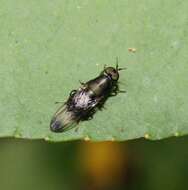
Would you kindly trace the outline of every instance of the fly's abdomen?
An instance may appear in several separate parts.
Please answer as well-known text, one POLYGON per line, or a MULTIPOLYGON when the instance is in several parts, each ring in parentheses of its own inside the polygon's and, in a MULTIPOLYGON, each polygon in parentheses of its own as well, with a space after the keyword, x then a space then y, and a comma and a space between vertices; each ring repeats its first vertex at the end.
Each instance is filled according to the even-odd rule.
POLYGON ((58 110, 54 116, 51 121, 50 126, 51 131, 56 132, 62 132, 69 128, 74 126, 77 122, 77 118, 78 119, 73 111, 68 111, 67 106, 66 104, 64 105, 58 110))

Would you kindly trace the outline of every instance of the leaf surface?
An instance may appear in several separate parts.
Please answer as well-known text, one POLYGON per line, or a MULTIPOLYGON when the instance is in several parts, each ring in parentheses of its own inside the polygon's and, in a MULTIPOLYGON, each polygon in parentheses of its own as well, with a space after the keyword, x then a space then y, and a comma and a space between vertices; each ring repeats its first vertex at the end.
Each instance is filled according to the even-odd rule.
POLYGON ((56 0, 52 1, 0 0, 1 5, 0 10, 0 84, 1 88, 0 99, 0 119, 1 123, 0 132, 0 137, 16 137, 33 139, 40 138, 52 141, 63 141, 81 139, 97 141, 110 140, 125 140, 143 137, 150 139, 161 139, 166 137, 183 135, 188 133, 188 52, 188 1, 179 0, 154 1, 142 0, 124 0, 116 1, 112 0, 96 1, 81 0, 75 1, 56 0), (104 65, 115 66, 115 57, 119 57, 119 65, 128 69, 120 73, 120 89, 127 90, 125 94, 121 93, 114 97, 108 99, 105 105, 106 109, 97 112, 92 120, 79 123, 79 131, 72 130, 58 134, 52 133, 49 129, 49 124, 52 116, 58 107, 54 102, 67 100, 70 91, 79 87, 79 80, 87 81, 97 76, 102 70, 104 65))

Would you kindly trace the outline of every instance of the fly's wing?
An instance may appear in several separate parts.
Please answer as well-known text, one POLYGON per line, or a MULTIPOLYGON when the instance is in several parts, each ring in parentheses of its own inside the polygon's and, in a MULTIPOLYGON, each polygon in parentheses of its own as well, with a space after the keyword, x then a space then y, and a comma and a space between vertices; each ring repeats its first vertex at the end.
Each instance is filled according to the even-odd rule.
POLYGON ((54 115, 51 121, 50 126, 51 131, 56 132, 62 132, 67 130, 73 127, 77 124, 77 120, 75 115, 74 112, 70 111, 68 111, 67 106, 66 104, 65 104, 61 106, 54 115))
POLYGON ((84 89, 79 89, 79 90, 74 93, 74 94, 70 96, 68 100, 64 105, 60 107, 54 115, 51 121, 50 127, 51 131, 56 132, 62 132, 69 129, 73 127, 81 120, 86 120, 91 114, 92 109, 96 106, 98 102, 97 100, 92 98, 91 91, 88 91, 84 89))

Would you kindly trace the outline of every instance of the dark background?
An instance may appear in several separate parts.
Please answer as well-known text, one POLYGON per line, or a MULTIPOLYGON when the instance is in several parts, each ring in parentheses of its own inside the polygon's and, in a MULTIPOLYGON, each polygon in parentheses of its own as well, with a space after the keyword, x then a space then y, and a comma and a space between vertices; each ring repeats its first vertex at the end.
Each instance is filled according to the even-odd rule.
POLYGON ((80 141, 56 143, 51 143, 40 140, 31 141, 27 140, 7 139, 2 139, 0 145, 0 189, 7 190, 11 189, 20 190, 25 189, 30 190, 42 190, 46 189, 51 190, 61 189, 71 190, 76 189, 89 190, 108 189, 153 190, 167 190, 178 190, 185 189, 188 184, 188 153, 187 149, 188 145, 187 137, 172 138, 159 141, 150 141, 141 139, 118 143, 112 142, 95 143, 80 141))

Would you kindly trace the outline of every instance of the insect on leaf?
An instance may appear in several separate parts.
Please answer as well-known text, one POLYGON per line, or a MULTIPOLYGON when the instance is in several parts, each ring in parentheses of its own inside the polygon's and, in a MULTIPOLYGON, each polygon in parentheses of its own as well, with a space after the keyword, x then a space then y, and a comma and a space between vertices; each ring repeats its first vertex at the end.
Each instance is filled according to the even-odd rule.
POLYGON ((44 139, 52 141, 64 141, 80 139, 97 141, 114 140, 119 141, 144 137, 148 139, 160 139, 172 136, 180 136, 188 133, 188 66, 187 62, 188 58, 188 34, 187 15, 188 1, 169 0, 149 1, 144 0, 122 1, 102 1, 98 0, 92 1, 63 1, 55 0, 53 2, 44 0, 36 1, 14 0, 16 1, 3 1, 3 6, 0 7, 0 21, 1 25, 0 36, 0 84, 1 88, 0 99, 0 119, 1 123, 0 132, 0 137, 15 137, 33 139, 44 139), (52 116, 59 106, 55 102, 59 101, 63 102, 67 101, 70 91, 79 88, 79 80, 85 82, 96 77, 103 70, 104 65, 115 67, 115 57, 119 57, 119 66, 128 68, 121 72, 119 80, 120 84, 120 91, 125 89, 126 93, 120 93, 116 96, 110 97, 105 103, 105 109, 96 112, 93 119, 79 123, 77 130, 73 129, 57 134, 50 131, 49 127, 52 116))

